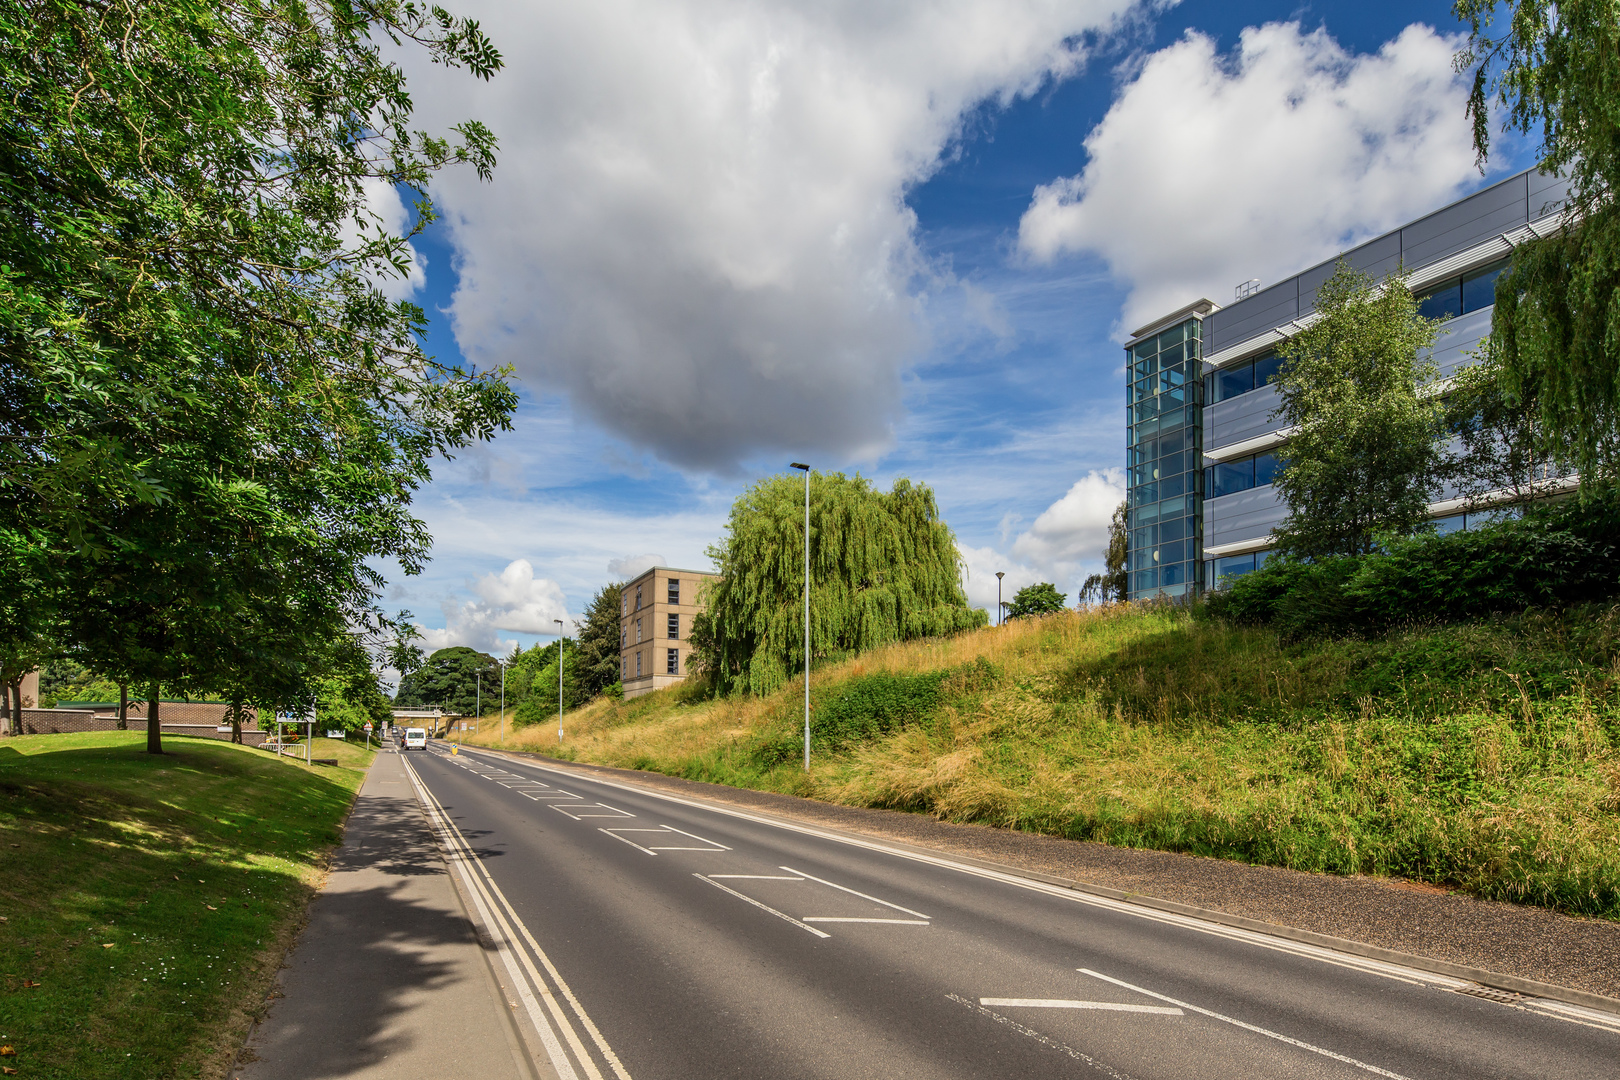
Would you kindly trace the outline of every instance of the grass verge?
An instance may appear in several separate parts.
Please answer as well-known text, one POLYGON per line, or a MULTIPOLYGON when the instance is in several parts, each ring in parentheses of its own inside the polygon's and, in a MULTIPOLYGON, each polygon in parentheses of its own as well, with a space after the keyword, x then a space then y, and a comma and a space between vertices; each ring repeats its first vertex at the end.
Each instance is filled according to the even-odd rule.
MULTIPOLYGON (((900 809, 1119 845, 1182 851, 1314 871, 1396 876, 1577 913, 1620 919, 1620 607, 1602 607, 1436 628, 1412 627, 1374 638, 1285 643, 1264 629, 1228 627, 1172 610, 1123 607, 1012 623, 943 640, 902 644, 817 670, 812 681, 814 764, 807 774, 800 765, 802 682, 767 697, 705 700, 689 689, 674 688, 624 703, 600 700, 567 716, 564 744, 547 724, 507 731, 506 745, 581 760, 857 805, 900 809)), ((488 722, 479 743, 497 742, 488 722)))
POLYGON ((266 997, 277 966, 297 929, 373 753, 337 740, 317 740, 313 755, 338 759, 338 766, 316 766, 208 739, 165 736, 163 757, 144 754, 144 732, 102 732, 8 738, 0 746, 0 995, 0 1041, 16 1050, 2 1062, 20 1078, 209 1078, 222 1076, 266 997))

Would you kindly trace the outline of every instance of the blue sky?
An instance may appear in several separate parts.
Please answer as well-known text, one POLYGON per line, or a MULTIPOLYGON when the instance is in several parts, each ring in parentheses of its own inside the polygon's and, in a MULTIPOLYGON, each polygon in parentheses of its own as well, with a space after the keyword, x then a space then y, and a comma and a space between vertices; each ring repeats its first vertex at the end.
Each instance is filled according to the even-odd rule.
POLYGON ((511 432, 440 467, 415 504, 435 534, 435 560, 422 577, 394 577, 384 605, 412 610, 431 644, 503 648, 544 639, 553 618, 578 618, 599 586, 658 561, 701 568, 739 491, 792 460, 932 485, 965 554, 970 598, 993 603, 996 568, 1014 585, 1049 579, 1069 595, 1097 563, 1123 460, 1121 337, 1138 322, 1199 297, 1227 301, 1236 281, 1283 276, 1530 162, 1511 145, 1483 179, 1472 167, 1459 83, 1447 66, 1457 28, 1444 3, 1293 5, 1195 2, 1149 9, 1106 0, 959 0, 872 13, 872 6, 612 0, 586 6, 535 1, 477 8, 509 65, 488 87, 405 61, 427 126, 476 115, 503 140, 494 183, 450 175, 435 189, 446 218, 420 239, 416 297, 433 320, 429 347, 442 357, 516 365, 523 400, 511 432))

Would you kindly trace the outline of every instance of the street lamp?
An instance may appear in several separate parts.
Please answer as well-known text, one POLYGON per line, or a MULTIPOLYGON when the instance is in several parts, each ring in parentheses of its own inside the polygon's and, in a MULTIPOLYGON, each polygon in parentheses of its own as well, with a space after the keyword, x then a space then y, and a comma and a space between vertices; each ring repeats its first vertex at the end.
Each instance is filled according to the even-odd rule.
POLYGON ((500 713, 500 743, 504 746, 504 683, 505 669, 506 665, 504 659, 500 661, 501 668, 500 713))
POLYGON ((803 600, 804 656, 805 683, 804 688, 804 768, 808 772, 810 768, 810 677, 811 651, 809 617, 810 595, 810 465, 796 462, 790 464, 791 468, 803 471, 805 480, 804 570, 803 600))
POLYGON ((998 580, 998 591, 997 626, 1001 625, 1002 619, 1002 581, 1005 571, 998 571, 995 575, 998 580))
POLYGON ((555 619, 552 621, 559 626, 558 656, 559 676, 559 718, 558 739, 560 748, 563 738, 563 690, 564 670, 563 663, 564 659, 563 652, 563 619, 555 619))

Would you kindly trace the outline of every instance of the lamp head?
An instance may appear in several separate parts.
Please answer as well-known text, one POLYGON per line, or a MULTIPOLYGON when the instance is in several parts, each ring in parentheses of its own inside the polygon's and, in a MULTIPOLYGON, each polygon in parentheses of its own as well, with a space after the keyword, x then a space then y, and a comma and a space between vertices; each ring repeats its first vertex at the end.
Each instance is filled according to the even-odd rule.
POLYGON ((1006 572, 998 571, 995 575, 999 580, 1003 578, 1006 572))
POLYGON ((808 471, 811 467, 807 464, 795 462, 789 464, 791 468, 803 471, 808 471))

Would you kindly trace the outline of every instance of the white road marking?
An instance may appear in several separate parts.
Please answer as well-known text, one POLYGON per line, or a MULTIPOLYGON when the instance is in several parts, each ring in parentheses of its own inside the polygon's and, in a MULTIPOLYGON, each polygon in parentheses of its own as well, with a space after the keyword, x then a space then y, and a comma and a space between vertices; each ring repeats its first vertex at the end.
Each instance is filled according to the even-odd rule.
POLYGON ((913 915, 921 919, 929 919, 930 917, 897 904, 882 900, 858 891, 786 866, 780 868, 817 882, 893 909, 913 915))
POLYGON ((715 887, 776 916, 820 938, 828 938, 830 935, 755 899, 733 889, 700 873, 695 872, 693 876, 710 884, 715 887))
POLYGON ((1076 1049, 1069 1047, 970 1000, 954 994, 946 994, 947 999, 953 1001, 991 1018, 997 1022, 1050 1048, 1065 1054, 1073 1059, 1084 1063, 1114 1080, 1135 1080, 1132 1077, 1076 1049))
POLYGON ((609 834, 650 855, 655 855, 660 851, 692 851, 705 852, 730 851, 730 848, 671 826, 662 826, 655 828, 626 828, 616 829, 600 828, 599 831, 609 834), (672 834, 688 837, 699 841, 708 846, 698 847, 687 845, 640 845, 616 834, 624 832, 649 833, 667 835, 672 834))
POLYGON ((801 877, 791 877, 779 875, 720 874, 711 874, 706 876, 711 879, 736 879, 759 880, 799 881, 806 880, 801 877))
MULTIPOLYGON (((479 857, 473 852, 438 802, 407 763, 407 770, 420 800, 428 810, 430 821, 445 840, 459 875, 464 880, 491 933, 497 936, 504 963, 511 974, 511 955, 515 952, 591 1080, 604 1080, 530 958, 529 952, 511 947, 510 931, 514 926, 557 987, 619 1080, 631 1080, 630 1076, 574 994, 502 892, 479 857), (465 872, 470 865, 477 874, 465 872)), ((515 984, 562 1080, 579 1080, 528 992, 528 984, 521 973, 513 973, 515 984)))
POLYGON ((589 817, 604 817, 635 818, 635 814, 599 803, 583 803, 566 806, 556 803, 550 803, 551 807, 576 820, 589 817), (602 810, 606 813, 574 813, 573 810, 602 810))
POLYGON ((928 926, 932 924, 927 919, 905 919, 850 917, 826 917, 804 916, 803 921, 807 923, 860 923, 914 925, 928 926))
POLYGON ((996 998, 980 997, 979 1004, 989 1007, 1010 1007, 1051 1008, 1124 1012, 1183 1016, 1183 1010, 1175 1007, 1151 1006, 1110 1002, 1049 999, 996 998))
POLYGON ((1273 1031, 1139 987, 1089 969, 1079 968, 1081 973, 1188 1010, 1317 1054, 1393 1080, 1409 1080, 1402 1075, 1273 1031))

